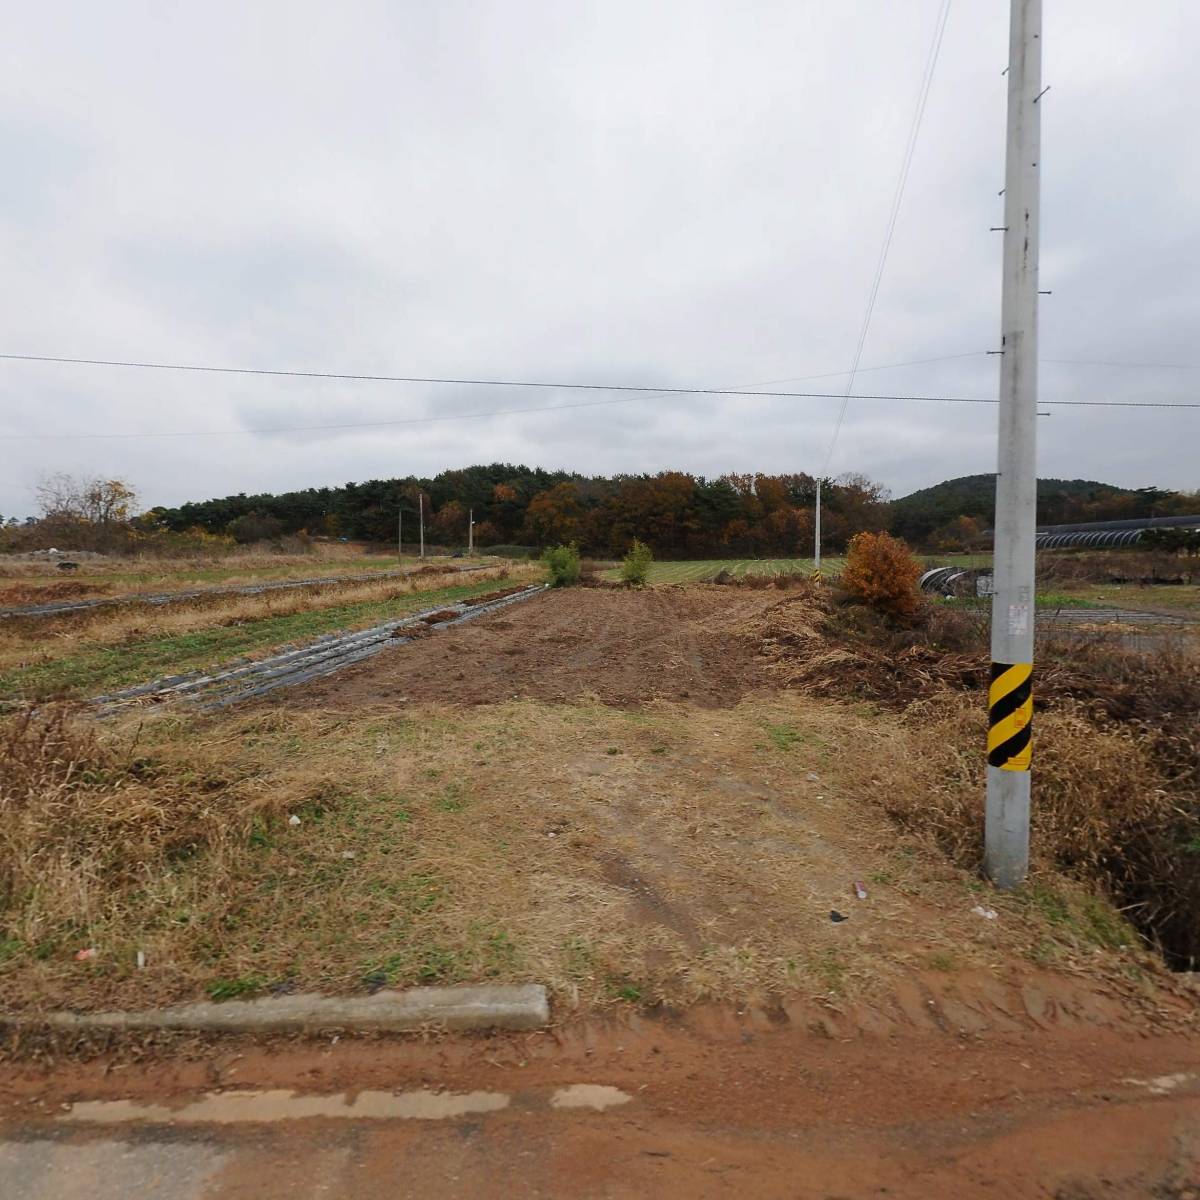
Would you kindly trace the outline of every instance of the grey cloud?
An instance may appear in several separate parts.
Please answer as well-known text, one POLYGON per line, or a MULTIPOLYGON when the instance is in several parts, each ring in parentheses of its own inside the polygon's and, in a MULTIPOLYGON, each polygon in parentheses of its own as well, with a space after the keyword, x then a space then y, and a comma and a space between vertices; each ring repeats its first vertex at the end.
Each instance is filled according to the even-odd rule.
MULTIPOLYGON (((148 9, 129 3, 26 8, 11 20, 0 84, 0 141, 8 168, 0 202, 1 350, 342 371, 689 385, 739 385, 845 369, 854 350, 937 1, 727 5, 713 0, 561 5, 545 0, 388 4, 363 1, 333 8, 311 2, 148 9)), ((1199 301, 1189 268, 1200 250, 1194 117, 1200 93, 1189 50, 1200 34, 1200 11, 1168 5, 1151 21, 1116 0, 1065 0, 1047 8, 1044 153, 1043 352, 1048 357, 1194 362, 1199 301)), ((819 470, 834 426, 836 401, 685 397, 494 419, 267 437, 3 443, 0 513, 27 510, 29 481, 41 470, 96 470, 129 476, 150 504, 455 466, 498 458, 583 470, 819 470)), ((1000 190, 1003 172, 1006 5, 964 2, 954 7, 866 352, 867 365, 989 349, 998 339, 1000 190)), ((354 422, 571 403, 588 394, 187 376, 0 363, 0 432, 235 429, 354 422)), ((832 466, 876 475, 896 493, 994 464, 994 408, 852 401, 832 466)), ((1060 409, 1041 423, 1041 473, 1196 488, 1196 414, 1060 409)), ((1194 399, 1198 372, 1046 366, 1044 397, 1194 399)), ((995 360, 982 357, 861 375, 857 391, 995 395, 995 360)))

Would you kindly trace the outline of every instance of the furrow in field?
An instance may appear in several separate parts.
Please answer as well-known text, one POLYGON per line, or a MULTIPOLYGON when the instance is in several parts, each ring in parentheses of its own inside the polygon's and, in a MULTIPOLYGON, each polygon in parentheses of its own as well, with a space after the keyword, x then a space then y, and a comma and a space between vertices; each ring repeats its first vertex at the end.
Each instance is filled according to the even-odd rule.
POLYGON ((219 671, 189 673, 161 679, 94 698, 92 702, 103 713, 110 713, 137 701, 167 702, 176 700, 197 703, 203 708, 218 708, 283 687, 322 677, 377 654, 389 645, 401 646, 413 639, 403 632, 447 628, 542 593, 544 587, 539 583, 483 604, 457 603, 438 606, 366 629, 339 635, 328 635, 302 647, 286 647, 280 652, 252 662, 238 660, 219 671), (444 613, 453 613, 449 618, 430 624, 427 618, 444 613))

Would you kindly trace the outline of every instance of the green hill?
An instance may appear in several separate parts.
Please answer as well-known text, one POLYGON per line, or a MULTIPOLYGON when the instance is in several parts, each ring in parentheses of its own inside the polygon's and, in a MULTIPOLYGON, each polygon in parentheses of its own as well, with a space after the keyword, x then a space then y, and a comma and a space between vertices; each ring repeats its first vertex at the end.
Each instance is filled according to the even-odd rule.
MULTIPOLYGON (((991 528, 994 516, 995 474, 980 474, 951 479, 893 501, 890 507, 890 523, 892 532, 914 543, 926 542, 934 531, 964 516, 977 520, 982 528, 991 528)), ((1052 524, 1132 518, 1163 512, 1171 493, 1152 488, 1134 490, 1092 480, 1041 479, 1038 483, 1038 524, 1052 524)))

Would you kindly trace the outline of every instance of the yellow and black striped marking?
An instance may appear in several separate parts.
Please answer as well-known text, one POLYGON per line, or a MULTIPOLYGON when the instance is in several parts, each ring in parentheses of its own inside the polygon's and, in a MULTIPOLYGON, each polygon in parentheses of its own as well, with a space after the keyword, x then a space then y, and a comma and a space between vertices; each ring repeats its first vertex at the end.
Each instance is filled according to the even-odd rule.
POLYGON ((988 762, 990 766, 1017 771, 1029 771, 1031 762, 1032 678, 1032 663, 1011 664, 992 662, 989 692, 988 762))

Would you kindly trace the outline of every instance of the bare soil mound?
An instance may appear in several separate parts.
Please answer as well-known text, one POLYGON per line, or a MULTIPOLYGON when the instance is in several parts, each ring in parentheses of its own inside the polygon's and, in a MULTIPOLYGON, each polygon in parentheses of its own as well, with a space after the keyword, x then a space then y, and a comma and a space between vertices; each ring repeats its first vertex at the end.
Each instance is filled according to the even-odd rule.
POLYGON ((617 706, 637 706, 656 699, 685 700, 702 707, 726 707, 764 684, 764 673, 754 643, 738 630, 777 599, 775 594, 693 586, 642 590, 565 589, 404 646, 369 662, 272 699, 272 705, 337 708, 399 700, 479 705, 520 697, 559 702, 590 696, 617 706))

